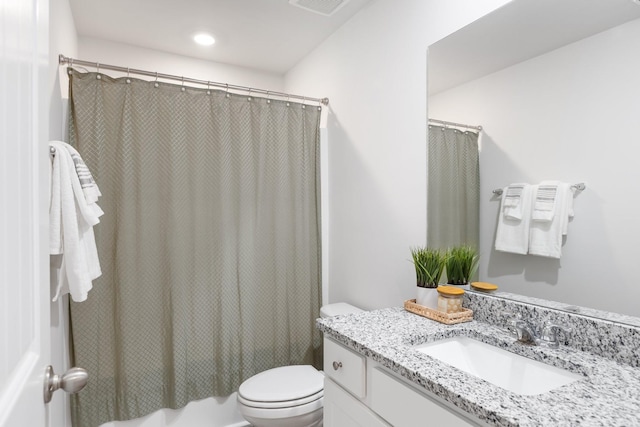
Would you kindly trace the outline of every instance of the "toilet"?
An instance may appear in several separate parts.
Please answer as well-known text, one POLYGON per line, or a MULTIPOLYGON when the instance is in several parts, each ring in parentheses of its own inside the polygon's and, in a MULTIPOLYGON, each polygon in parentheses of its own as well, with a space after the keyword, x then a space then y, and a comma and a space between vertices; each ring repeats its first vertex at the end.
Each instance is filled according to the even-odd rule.
MULTIPOLYGON (((238 391, 238 408, 243 417, 255 427, 321 427, 323 420, 323 396, 324 376, 322 372, 309 365, 294 365, 275 368, 256 374, 242 383, 238 391)), ((363 310, 346 303, 336 303, 322 306, 319 314, 324 318, 342 314, 361 312, 363 310)))

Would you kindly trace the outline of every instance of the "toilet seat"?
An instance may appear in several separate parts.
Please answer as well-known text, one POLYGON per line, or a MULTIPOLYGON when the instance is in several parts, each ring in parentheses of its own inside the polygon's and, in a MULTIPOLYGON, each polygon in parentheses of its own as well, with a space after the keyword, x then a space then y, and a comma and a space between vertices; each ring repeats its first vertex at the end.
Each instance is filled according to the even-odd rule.
POLYGON ((250 406, 239 402, 239 410, 245 418, 249 417, 249 418, 265 420, 283 420, 296 417, 310 417, 321 416, 323 409, 323 397, 322 397, 305 404, 294 406, 269 409, 250 406))
POLYGON ((309 365, 295 365, 275 368, 260 373, 248 379, 240 386, 237 397, 239 404, 243 406, 243 413, 264 416, 276 418, 283 416, 290 416, 304 414, 322 408, 324 391, 324 375, 313 367, 309 365))
POLYGON ((238 396, 245 400, 253 402, 263 402, 267 404, 278 402, 286 402, 297 401, 322 392, 324 385, 324 375, 318 371, 313 366, 307 365, 291 365, 270 369, 255 375, 241 384, 238 391, 238 396))
POLYGON ((272 402, 256 401, 244 398, 244 397, 238 394, 237 400, 244 405, 256 408, 267 409, 273 409, 288 408, 303 405, 317 400, 323 398, 323 390, 306 397, 299 399, 284 401, 276 401, 272 402))

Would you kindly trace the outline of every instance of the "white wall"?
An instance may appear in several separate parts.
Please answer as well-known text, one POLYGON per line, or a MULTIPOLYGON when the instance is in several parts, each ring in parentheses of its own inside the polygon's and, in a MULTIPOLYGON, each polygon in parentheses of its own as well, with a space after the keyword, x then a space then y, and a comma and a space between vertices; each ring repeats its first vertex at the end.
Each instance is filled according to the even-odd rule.
POLYGON ((409 246, 426 244, 426 56, 427 46, 506 2, 506 0, 376 0, 356 15, 286 75, 286 91, 330 99, 328 123, 329 215, 329 298, 331 302, 344 301, 368 309, 402 305, 403 301, 415 297, 415 275, 410 259, 409 246))
POLYGON ((502 290, 633 315, 640 316, 640 289, 635 278, 640 230, 637 213, 640 208, 640 193, 636 187, 640 179, 638 136, 640 132, 640 56, 637 49, 640 36, 640 20, 636 20, 600 34, 437 95, 430 99, 430 112, 442 119, 465 123, 481 124, 484 128, 481 157, 481 278, 498 284, 502 290), (587 183, 587 189, 575 198, 575 219, 570 225, 561 260, 502 253, 493 250, 499 201, 491 197, 491 191, 514 182, 536 183, 547 179, 587 183))
POLYGON ((58 66, 58 55, 62 53, 68 56, 77 55, 78 41, 75 25, 68 0, 50 0, 50 49, 49 53, 50 65, 50 88, 51 92, 50 113, 50 133, 51 139, 66 140, 66 112, 68 96, 68 79, 63 67, 58 66))
MULTIPOLYGON (((77 55, 77 35, 68 0, 50 0, 49 12, 49 59, 50 65, 49 88, 49 139, 67 141, 67 129, 66 124, 68 93, 67 89, 68 81, 64 68, 58 66, 58 54, 63 53, 70 56, 77 55)), ((62 373, 69 368, 68 326, 66 320, 68 316, 68 300, 64 298, 52 303, 50 312, 51 324, 51 363, 56 373, 62 373)), ((63 392, 54 393, 52 401, 49 405, 49 425, 57 427, 71 427, 71 421, 69 411, 69 395, 63 392)), ((51 289, 57 289, 57 268, 53 267, 50 269, 51 283, 51 289)))
MULTIPOLYGON (((246 68, 176 55, 155 50, 142 48, 131 45, 84 37, 80 37, 79 42, 79 59, 107 64, 187 77, 204 80, 277 91, 282 91, 284 87, 284 76, 246 68)), ((123 74, 110 71, 104 71, 110 75, 118 76, 123 74)), ((153 78, 139 77, 148 80, 153 78)))

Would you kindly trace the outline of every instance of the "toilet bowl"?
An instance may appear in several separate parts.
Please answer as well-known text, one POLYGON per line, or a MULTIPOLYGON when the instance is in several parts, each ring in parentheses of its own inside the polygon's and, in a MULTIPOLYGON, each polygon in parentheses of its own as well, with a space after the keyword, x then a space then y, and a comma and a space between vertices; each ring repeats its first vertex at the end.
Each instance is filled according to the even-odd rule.
MULTIPOLYGON (((323 413, 323 396, 324 376, 322 372, 309 365, 294 365, 270 369, 255 375, 243 382, 238 391, 238 408, 243 417, 255 427, 322 427, 323 413)), ((321 317, 329 317, 341 314, 353 313, 363 311, 346 303, 336 303, 323 306, 320 311, 321 317)))

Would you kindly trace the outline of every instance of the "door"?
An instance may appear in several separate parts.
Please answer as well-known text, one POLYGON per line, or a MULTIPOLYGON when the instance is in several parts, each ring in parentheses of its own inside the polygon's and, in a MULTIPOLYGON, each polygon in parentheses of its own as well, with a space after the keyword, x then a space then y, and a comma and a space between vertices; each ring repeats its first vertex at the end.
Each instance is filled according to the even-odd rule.
POLYGON ((45 366, 49 363, 49 290, 48 259, 48 171, 47 160, 48 108, 48 0, 0 0, 0 112, 0 427, 40 427, 48 425, 43 395, 45 366))

